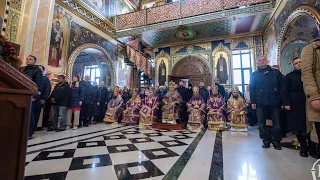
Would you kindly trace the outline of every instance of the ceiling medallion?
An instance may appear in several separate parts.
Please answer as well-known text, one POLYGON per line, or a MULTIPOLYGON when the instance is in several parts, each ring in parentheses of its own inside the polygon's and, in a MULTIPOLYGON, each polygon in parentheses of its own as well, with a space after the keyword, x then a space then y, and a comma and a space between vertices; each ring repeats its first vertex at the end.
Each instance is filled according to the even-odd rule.
POLYGON ((175 35, 178 39, 184 40, 188 40, 193 38, 197 35, 196 31, 195 31, 190 27, 184 26, 180 26, 178 29, 178 30, 175 35))

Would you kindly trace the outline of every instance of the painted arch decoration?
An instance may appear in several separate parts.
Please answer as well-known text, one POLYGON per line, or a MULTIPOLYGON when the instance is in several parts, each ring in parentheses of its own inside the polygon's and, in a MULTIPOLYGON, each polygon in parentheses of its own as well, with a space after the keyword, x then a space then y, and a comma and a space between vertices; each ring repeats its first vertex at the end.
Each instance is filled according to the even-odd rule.
POLYGON ((280 67, 283 74, 287 74, 293 70, 292 64, 292 60, 297 57, 300 57, 303 47, 308 44, 308 42, 314 39, 319 38, 319 34, 320 16, 317 10, 311 7, 307 6, 301 6, 296 9, 293 12, 288 18, 281 32, 280 31, 280 36, 278 41, 277 56, 277 63, 280 67))

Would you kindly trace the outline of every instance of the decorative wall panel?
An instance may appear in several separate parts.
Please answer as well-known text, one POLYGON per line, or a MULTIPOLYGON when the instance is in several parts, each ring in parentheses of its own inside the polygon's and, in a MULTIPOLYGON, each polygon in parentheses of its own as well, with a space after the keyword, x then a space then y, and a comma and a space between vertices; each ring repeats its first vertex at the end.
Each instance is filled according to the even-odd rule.
POLYGON ((233 39, 231 41, 231 49, 237 49, 246 48, 250 48, 254 47, 254 41, 253 37, 245 37, 241 38, 233 39))
POLYGON ((172 4, 167 4, 165 5, 147 9, 147 24, 152 24, 160 22, 162 22, 170 20, 178 19, 181 17, 180 14, 180 3, 170 3, 172 4))
POLYGON ((146 15, 146 10, 142 10, 142 11, 133 12, 131 13, 125 14, 118 16, 117 17, 117 22, 116 26, 117 30, 125 29, 130 28, 143 26, 145 25, 146 15))

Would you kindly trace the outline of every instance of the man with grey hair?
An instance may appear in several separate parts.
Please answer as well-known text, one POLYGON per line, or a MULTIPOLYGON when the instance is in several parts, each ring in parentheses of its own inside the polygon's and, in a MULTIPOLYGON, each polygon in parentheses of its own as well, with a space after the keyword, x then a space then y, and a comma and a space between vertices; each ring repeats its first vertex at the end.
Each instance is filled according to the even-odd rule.
POLYGON ((280 115, 281 109, 280 84, 282 80, 282 75, 279 70, 273 69, 268 65, 268 61, 266 56, 258 56, 256 60, 258 68, 257 71, 253 72, 251 76, 250 85, 250 97, 252 108, 256 110, 259 126, 259 131, 260 137, 263 141, 262 148, 269 148, 271 142, 276 150, 281 150, 280 142, 282 138, 280 130, 280 115), (270 114, 273 124, 271 131, 266 128, 266 121, 268 114, 270 114))

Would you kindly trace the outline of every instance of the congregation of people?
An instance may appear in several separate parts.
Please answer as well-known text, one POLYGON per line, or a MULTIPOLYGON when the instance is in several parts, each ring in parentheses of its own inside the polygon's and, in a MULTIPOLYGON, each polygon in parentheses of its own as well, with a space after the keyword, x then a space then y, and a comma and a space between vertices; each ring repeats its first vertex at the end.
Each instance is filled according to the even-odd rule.
POLYGON ((135 125, 150 127, 155 123, 170 124, 181 124, 182 128, 195 129, 206 129, 220 131, 224 130, 248 132, 248 125, 253 126, 258 123, 259 132, 263 148, 269 148, 272 144, 275 150, 281 150, 280 141, 289 132, 295 134, 300 144, 300 156, 305 157, 309 155, 315 158, 319 158, 319 148, 310 139, 310 132, 313 126, 309 124, 313 122, 319 139, 320 135, 320 112, 319 78, 314 72, 319 72, 319 68, 315 70, 312 66, 312 62, 308 62, 309 51, 305 50, 303 59, 296 57, 292 62, 294 70, 285 76, 281 74, 277 66, 270 67, 266 56, 258 56, 256 60, 258 70, 252 73, 250 83, 243 93, 236 87, 231 88, 231 92, 227 91, 223 85, 219 84, 219 79, 215 78, 213 86, 205 87, 202 81, 197 87, 190 84, 186 86, 182 80, 177 84, 171 80, 167 86, 143 87, 139 89, 117 88, 106 87, 105 82, 101 81, 99 85, 95 82, 90 82, 87 74, 81 81, 77 75, 73 77, 72 82, 68 83, 64 75, 58 75, 58 81, 51 93, 51 85, 48 77, 44 75, 45 67, 36 65, 36 57, 28 56, 26 61, 28 65, 20 70, 33 80, 38 86, 39 94, 32 98, 32 110, 30 120, 30 127, 29 138, 31 138, 35 130, 47 127, 47 131, 63 131, 71 128, 75 130, 81 127, 88 127, 89 125, 103 122, 112 124, 135 125), (52 110, 52 122, 49 126, 50 112, 52 110), (266 124, 267 119, 272 120, 272 126, 266 124))

